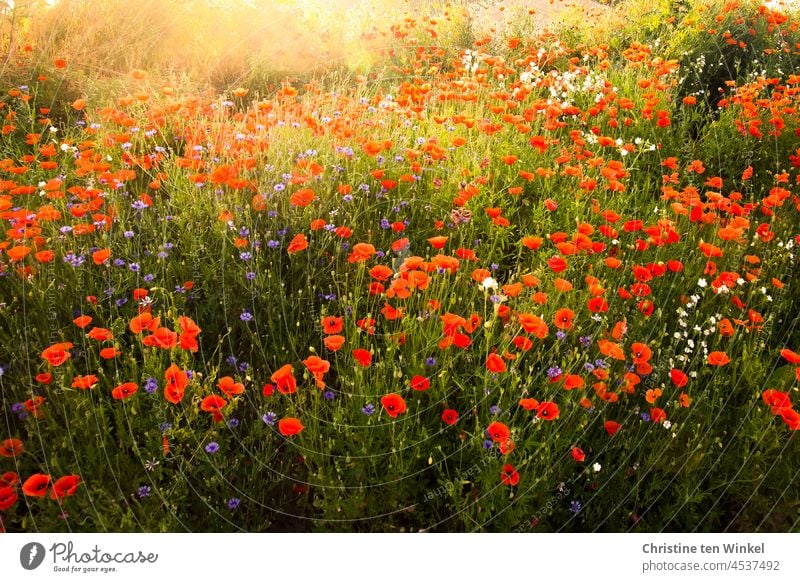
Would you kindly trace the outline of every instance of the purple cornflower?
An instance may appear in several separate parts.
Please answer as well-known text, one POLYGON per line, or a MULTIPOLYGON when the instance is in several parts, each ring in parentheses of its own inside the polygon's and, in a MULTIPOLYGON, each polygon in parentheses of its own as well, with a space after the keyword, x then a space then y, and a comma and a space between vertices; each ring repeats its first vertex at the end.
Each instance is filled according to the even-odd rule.
POLYGON ((156 378, 148 377, 144 385, 145 391, 149 394, 154 394, 158 388, 158 384, 156 378))
POLYGON ((577 514, 581 511, 582 505, 579 501, 575 500, 570 503, 570 511, 577 514))
POLYGON ((64 262, 67 263, 74 268, 81 266, 85 262, 85 257, 82 255, 76 255, 69 251, 64 257, 64 262))
POLYGON ((210 454, 214 454, 214 453, 218 452, 219 448, 220 448, 218 443, 214 441, 208 443, 205 447, 205 451, 210 454))
POLYGON ((277 419, 277 415, 272 412, 268 412, 262 416, 262 421, 269 426, 274 426, 275 423, 277 419))
POLYGON ((253 318, 253 316, 249 311, 245 310, 240 314, 240 319, 245 322, 250 322, 253 318))
POLYGON ((364 414, 368 416, 372 415, 375 411, 375 406, 372 404, 368 404, 361 408, 363 413, 364 414))
POLYGON ((151 492, 152 491, 150 486, 144 485, 138 488, 137 492, 137 496, 141 499, 150 496, 151 492))
POLYGON ((238 498, 232 498, 227 501, 227 505, 230 510, 233 511, 237 509, 241 502, 242 501, 238 498))

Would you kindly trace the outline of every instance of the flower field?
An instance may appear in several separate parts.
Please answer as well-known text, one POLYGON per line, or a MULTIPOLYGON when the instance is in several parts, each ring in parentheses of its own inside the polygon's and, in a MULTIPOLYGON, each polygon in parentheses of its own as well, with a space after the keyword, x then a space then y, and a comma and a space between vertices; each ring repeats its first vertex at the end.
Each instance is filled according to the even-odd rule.
POLYGON ((800 301, 800 17, 782 6, 745 1, 694 3, 659 0, 617 2, 592 22, 536 27, 536 16, 517 6, 505 26, 469 27, 469 3, 430 4, 372 24, 358 36, 358 63, 331 57, 330 67, 238 77, 221 85, 136 61, 113 74, 26 29, 7 37, 0 101, 0 384, 0 531, 171 531, 553 532, 562 531, 800 531, 800 332, 797 306, 800 301))

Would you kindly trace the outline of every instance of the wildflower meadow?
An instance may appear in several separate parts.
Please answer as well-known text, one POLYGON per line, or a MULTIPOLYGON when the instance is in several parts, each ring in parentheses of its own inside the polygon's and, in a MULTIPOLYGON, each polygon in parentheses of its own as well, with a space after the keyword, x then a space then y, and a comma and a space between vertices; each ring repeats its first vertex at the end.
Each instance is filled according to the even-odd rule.
POLYGON ((800 532, 800 271, 800 15, 791 4, 750 1, 487 2, 155 1, 0 2, 0 279, 0 531, 17 532, 748 532, 800 532))

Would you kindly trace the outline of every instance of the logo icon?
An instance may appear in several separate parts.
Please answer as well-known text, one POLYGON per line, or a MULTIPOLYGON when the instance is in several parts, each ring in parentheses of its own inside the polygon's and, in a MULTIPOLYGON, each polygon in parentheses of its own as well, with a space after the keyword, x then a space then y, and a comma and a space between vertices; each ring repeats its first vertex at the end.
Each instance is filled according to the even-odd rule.
POLYGON ((43 545, 37 542, 30 542, 23 546, 20 552, 20 562, 23 568, 27 570, 33 570, 39 567, 43 562, 46 553, 43 545))

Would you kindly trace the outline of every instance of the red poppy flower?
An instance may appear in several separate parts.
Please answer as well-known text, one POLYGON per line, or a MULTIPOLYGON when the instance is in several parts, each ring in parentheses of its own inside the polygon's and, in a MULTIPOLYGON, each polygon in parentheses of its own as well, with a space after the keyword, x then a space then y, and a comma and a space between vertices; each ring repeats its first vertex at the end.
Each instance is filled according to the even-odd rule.
POLYGON ((132 382, 128 382, 117 386, 112 390, 112 397, 119 400, 125 399, 130 397, 137 392, 138 388, 137 384, 132 382))
POLYGON ((0 489, 0 511, 4 511, 14 506, 18 499, 18 496, 13 488, 9 486, 2 486, 0 489))
POLYGON ((312 203, 316 197, 312 189, 304 188, 294 193, 290 198, 290 205, 297 207, 305 207, 312 203))
POLYGON ((63 499, 61 498, 72 496, 76 491, 80 482, 80 477, 77 475, 68 475, 58 478, 53 484, 50 495, 50 499, 63 499))
POLYGON ((74 388, 84 390, 89 389, 94 387, 99 380, 98 376, 92 375, 86 375, 84 376, 76 376, 73 380, 71 386, 74 388))
POLYGON ((323 333, 327 335, 337 334, 341 332, 343 328, 343 318, 339 317, 332 316, 328 316, 321 319, 323 329, 323 333))
POLYGON ((270 379, 276 386, 279 392, 283 394, 290 394, 296 392, 297 388, 296 380, 293 374, 293 368, 290 364, 286 364, 272 374, 270 379))
POLYGON ((563 272, 567 267, 567 261, 563 258, 559 256, 554 256, 547 260, 547 263, 551 270, 556 273, 563 272))
POLYGON ((18 457, 24 452, 24 446, 21 440, 14 438, 8 438, 1 442, 0 443, 0 457, 12 458, 13 457, 18 457))
POLYGON ((301 233, 296 235, 289 244, 287 248, 288 254, 293 254, 305 250, 308 246, 308 242, 304 234, 301 233))
POLYGON ((510 430, 504 423, 498 422, 493 422, 488 426, 487 430, 490 437, 494 442, 501 442, 507 440, 510 436, 510 430))
POLYGON ((298 418, 288 417, 280 420, 278 423, 279 432, 284 436, 291 436, 301 433, 304 427, 298 418))
POLYGON ((619 429, 621 428, 621 424, 613 420, 609 420, 604 423, 604 427, 606 431, 610 436, 614 436, 619 429))
POLYGON ((83 329, 89 325, 92 322, 93 318, 87 315, 82 315, 72 320, 74 324, 81 329, 83 329))
POLYGON ((157 347, 165 350, 174 348, 178 343, 178 334, 175 332, 165 327, 159 327, 150 335, 144 338, 143 343, 145 346, 152 347, 157 347))
POLYGON ((219 379, 217 386, 226 396, 230 397, 244 393, 245 389, 242 383, 237 383, 231 376, 225 376, 219 379))
POLYGON ((506 365, 502 358, 495 353, 491 353, 487 358, 486 363, 486 367, 490 372, 495 373, 501 373, 506 371, 506 365))
POLYGON ((625 359, 624 351, 618 344, 611 342, 607 340, 598 340, 598 346, 602 354, 615 359, 621 360, 625 359))
POLYGON ((384 265, 376 265, 369 270, 370 276, 378 281, 385 281, 394 274, 393 273, 392 269, 384 265))
POLYGON ((88 338, 98 341, 105 341, 113 339, 113 335, 111 331, 105 328, 97 327, 93 327, 87 335, 88 338))
POLYGON ((327 361, 315 355, 311 355, 302 362, 313 376, 317 387, 323 389, 325 386, 323 379, 324 374, 328 372, 330 368, 330 363, 327 361))
POLYGON ((517 348, 523 351, 529 351, 533 346, 533 342, 529 339, 523 336, 516 336, 512 341, 517 348))
POLYGON ((50 384, 52 380, 52 374, 48 373, 41 373, 36 375, 35 380, 40 383, 45 384, 50 384))
POLYGON ((372 357, 371 353, 367 350, 363 349, 357 349, 353 350, 352 354, 355 360, 363 367, 368 367, 371 365, 372 357))
POLYGON ((782 408, 791 407, 791 402, 788 393, 787 393, 772 389, 767 389, 762 393, 762 398, 765 403, 771 407, 771 410, 774 414, 778 414, 782 408))
POLYGON ((546 323, 540 318, 534 315, 526 313, 519 314, 518 319, 520 324, 526 333, 530 333, 541 339, 546 338, 549 332, 549 329, 546 323))
POLYGON ((14 486, 19 483, 20 479, 18 474, 12 471, 8 471, 0 475, 0 486, 14 486))
POLYGON ((204 412, 219 413, 222 409, 227 403, 226 399, 218 395, 213 394, 205 397, 204 398, 201 403, 201 410, 206 411, 204 412))
POLYGON ((179 319, 179 324, 181 331, 179 338, 179 345, 181 349, 193 352, 197 352, 199 348, 197 337, 202 331, 193 320, 182 315, 179 319))
POLYGON ((609 308, 608 302, 602 297, 597 296, 588 300, 587 305, 588 309, 592 312, 595 313, 607 312, 609 308))
POLYGON ((453 409, 446 409, 442 414, 441 418, 445 424, 450 425, 455 424, 458 420, 459 416, 457 411, 453 409))
POLYGON ((584 379, 580 375, 568 374, 564 379, 564 388, 567 390, 571 390, 581 388, 585 385, 584 379))
POLYGON ((153 318, 151 312, 146 311, 132 318, 129 323, 129 329, 135 334, 139 334, 146 330, 149 331, 155 331, 159 326, 160 322, 160 318, 153 318))
POLYGON ((428 378, 418 375, 416 375, 411 379, 410 384, 411 388, 416 391, 425 391, 429 389, 430 385, 430 381, 428 378))
POLYGON ((399 395, 395 393, 391 393, 382 397, 381 402, 382 406, 391 417, 394 418, 403 413, 408 409, 403 398, 399 395))
POLYGON ((667 420, 667 416, 665 411, 660 408, 654 407, 650 409, 650 417, 652 422, 659 423, 667 420))
POLYGON ((427 239, 429 244, 435 249, 439 250, 443 248, 448 240, 448 236, 438 236, 432 237, 427 239))
POLYGON ((643 363, 649 361, 652 355, 652 351, 646 344, 637 342, 631 345, 631 352, 633 359, 634 364, 638 364, 643 363))
POLYGON ((727 365, 730 361, 730 359, 725 352, 717 351, 712 351, 708 356, 708 364, 715 366, 722 366, 727 365))
POLYGON ((539 404, 540 404, 538 400, 531 398, 520 399, 519 403, 525 410, 530 411, 534 411, 538 410, 539 404))
POLYGON ((56 367, 61 366, 71 355, 69 351, 73 346, 73 344, 69 342, 61 342, 48 347, 41 353, 41 357, 48 362, 51 366, 56 367))
POLYGON ((670 377, 675 386, 679 388, 684 388, 688 383, 689 379, 687 375, 682 371, 678 369, 671 369, 670 373, 670 377))
POLYGON ((44 396, 38 395, 32 398, 27 400, 24 404, 26 409, 38 419, 41 415, 39 407, 43 405, 46 399, 44 396))
POLYGON ((99 350, 99 356, 104 359, 109 360, 114 358, 120 355, 121 351, 114 347, 107 347, 99 350))
POLYGON ((791 364, 800 364, 800 355, 791 350, 787 349, 782 349, 780 352, 781 357, 791 364))
POLYGON ((545 401, 540 403, 538 408, 537 417, 544 420, 550 421, 554 420, 558 418, 560 413, 557 403, 545 401))
POLYGON ((562 308, 555 312, 553 321, 554 325, 560 329, 565 330, 571 329, 573 326, 574 313, 571 309, 567 308, 562 308))
POLYGON ((573 447, 571 451, 572 458, 576 462, 583 462, 585 459, 585 453, 581 448, 577 447, 573 447))
POLYGON ((44 497, 46 493, 52 477, 48 475, 38 473, 33 475, 32 475, 23 483, 22 490, 25 495, 31 497, 44 497))
POLYGON ((172 364, 165 372, 165 378, 167 382, 165 389, 165 397, 170 403, 177 404, 182 400, 188 381, 188 375, 176 365, 172 364))
POLYGON ((782 419, 787 426, 792 430, 800 430, 800 413, 791 408, 782 408, 779 413, 782 419))
POLYGON ((351 263, 354 263, 366 261, 376 253, 376 249, 372 244, 366 243, 359 243, 355 244, 351 253, 347 260, 351 263))
POLYGON ((346 340, 344 336, 338 335, 329 335, 324 339, 324 343, 327 349, 333 352, 337 351, 344 345, 346 340))
POLYGON ((519 482, 520 478, 518 471, 510 464, 506 464, 503 468, 501 475, 501 480, 504 485, 509 486, 517 486, 519 482))

